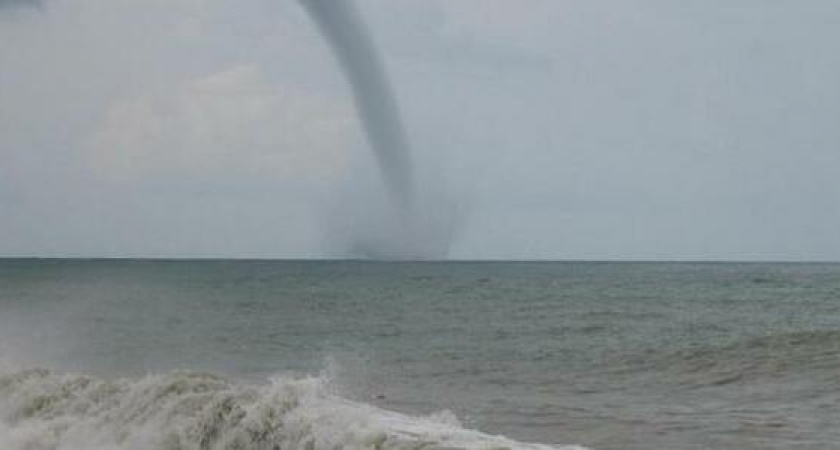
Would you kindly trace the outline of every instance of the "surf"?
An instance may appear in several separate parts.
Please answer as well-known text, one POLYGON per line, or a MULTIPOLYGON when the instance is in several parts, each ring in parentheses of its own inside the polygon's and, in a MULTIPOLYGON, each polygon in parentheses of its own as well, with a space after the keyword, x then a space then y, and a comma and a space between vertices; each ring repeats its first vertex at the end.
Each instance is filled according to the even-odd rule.
POLYGON ((246 384, 208 373, 178 372, 134 378, 106 379, 88 376, 53 372, 45 369, 30 369, 0 376, 0 441, 7 450, 161 450, 295 449, 308 450, 363 449, 395 450, 422 449, 470 449, 581 450, 574 446, 555 447, 539 444, 529 444, 464 428, 450 412, 425 417, 405 415, 341 397, 325 377, 290 378, 278 376, 263 384, 246 384))

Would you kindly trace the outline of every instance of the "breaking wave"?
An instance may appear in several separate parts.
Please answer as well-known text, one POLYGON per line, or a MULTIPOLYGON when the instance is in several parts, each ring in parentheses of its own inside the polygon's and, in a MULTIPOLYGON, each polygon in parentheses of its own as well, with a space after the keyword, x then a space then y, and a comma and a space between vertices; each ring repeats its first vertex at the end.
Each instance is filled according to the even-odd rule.
MULTIPOLYGON (((441 413, 428 417, 415 417, 383 410, 374 406, 345 399, 335 393, 326 378, 293 379, 277 377, 264 384, 242 384, 211 374, 184 372, 110 380, 80 375, 58 374, 42 368, 0 375, 0 440, 5 450, 254 450, 321 449, 517 449, 546 450, 559 448, 538 444, 528 444, 463 428, 451 413, 441 413)), ((570 450, 582 447, 561 447, 570 450)))

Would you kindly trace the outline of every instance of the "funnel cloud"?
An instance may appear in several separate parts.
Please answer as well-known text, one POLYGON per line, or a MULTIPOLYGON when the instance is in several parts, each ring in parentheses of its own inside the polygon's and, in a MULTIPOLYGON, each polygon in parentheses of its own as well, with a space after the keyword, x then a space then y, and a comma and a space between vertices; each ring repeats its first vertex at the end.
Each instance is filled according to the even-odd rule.
POLYGON ((407 208, 413 201, 414 191, 413 171, 408 142, 406 138, 397 104, 389 81, 372 40, 353 2, 345 1, 301 0, 300 2, 308 13, 329 45, 352 89, 355 106, 369 142, 375 153, 386 185, 395 202, 407 208))
POLYGON ((390 200, 391 209, 386 207, 382 214, 361 212, 364 208, 357 208, 357 214, 366 216, 358 221, 352 236, 344 238, 348 241, 347 249, 351 255, 377 259, 441 259, 447 256, 452 233, 452 214, 439 214, 447 208, 430 207, 429 201, 418 201, 410 148, 402 123, 398 106, 385 70, 379 58, 373 41, 352 1, 299 0, 329 45, 352 89, 355 106, 370 144, 375 154, 390 200))

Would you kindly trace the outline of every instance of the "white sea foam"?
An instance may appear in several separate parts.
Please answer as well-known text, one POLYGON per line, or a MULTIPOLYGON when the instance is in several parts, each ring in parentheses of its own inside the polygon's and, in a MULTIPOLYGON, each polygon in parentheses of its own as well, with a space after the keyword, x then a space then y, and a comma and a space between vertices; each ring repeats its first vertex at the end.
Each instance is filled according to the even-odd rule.
MULTIPOLYGON (((325 378, 290 379, 278 377, 263 385, 239 384, 213 375, 181 372, 130 379, 107 380, 77 375, 57 374, 40 368, 0 376, 0 441, 4 450, 177 450, 382 449, 517 449, 546 450, 559 448, 538 444, 528 444, 463 428, 451 414, 439 414, 429 417, 414 417, 383 410, 374 406, 345 399, 333 392, 325 378)), ((582 447, 561 447, 570 450, 582 447)))

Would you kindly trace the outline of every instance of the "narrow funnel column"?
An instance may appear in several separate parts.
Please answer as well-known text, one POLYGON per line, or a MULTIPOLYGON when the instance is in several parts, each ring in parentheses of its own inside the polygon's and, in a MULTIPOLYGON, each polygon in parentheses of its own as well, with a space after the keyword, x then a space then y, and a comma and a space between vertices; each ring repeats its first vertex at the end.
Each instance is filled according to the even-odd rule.
POLYGON ((373 42, 352 0, 299 0, 311 17, 328 43, 352 89, 355 106, 369 142, 375 153, 386 186, 399 215, 410 215, 414 198, 413 172, 409 147, 402 124, 398 107, 385 71, 379 59, 373 42))

